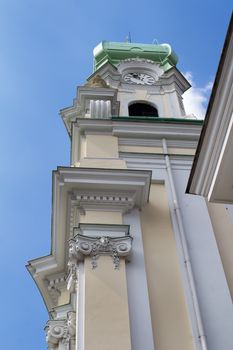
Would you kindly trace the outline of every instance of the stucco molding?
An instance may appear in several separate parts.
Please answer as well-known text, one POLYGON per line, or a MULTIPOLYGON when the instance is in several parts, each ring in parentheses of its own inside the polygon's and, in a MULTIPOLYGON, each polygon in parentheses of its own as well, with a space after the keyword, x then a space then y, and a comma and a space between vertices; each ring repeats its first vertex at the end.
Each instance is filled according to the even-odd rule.
POLYGON ((102 87, 97 87, 81 86, 77 88, 77 94, 75 100, 74 98, 73 106, 60 110, 60 113, 69 135, 71 136, 72 123, 76 121, 78 117, 79 118, 84 118, 88 115, 90 116, 90 105, 91 101, 101 100, 104 104, 105 101, 109 101, 110 106, 108 118, 112 115, 117 115, 119 107, 119 102, 117 102, 117 90, 109 87, 104 88, 102 87))
POLYGON ((75 345, 76 323, 76 313, 74 312, 68 312, 67 315, 67 319, 65 320, 51 320, 47 322, 45 329, 46 335, 46 339, 48 346, 49 350, 57 350, 63 348, 61 349, 68 350, 75 350, 75 345))
POLYGON ((120 263, 120 258, 124 257, 125 258, 129 256, 131 252, 132 246, 132 236, 118 237, 111 237, 106 235, 102 235, 94 237, 89 237, 79 234, 74 237, 74 239, 70 240, 69 254, 71 258, 76 257, 78 261, 84 259, 86 255, 91 257, 91 261, 92 269, 97 268, 97 259, 102 255, 107 255, 111 257, 114 265, 114 269, 119 269, 120 263))
POLYGON ((55 304, 59 303, 58 302, 58 299, 61 294, 62 288, 63 290, 66 286, 66 275, 63 273, 62 273, 58 275, 54 275, 50 276, 46 279, 47 283, 47 289, 50 296, 54 303, 55 304))
POLYGON ((132 209, 135 204, 135 193, 131 191, 124 191, 120 192, 116 190, 102 190, 90 191, 87 190, 83 191, 77 191, 73 192, 73 198, 76 198, 72 202, 78 209, 83 214, 85 214, 86 210, 90 210, 119 211, 125 213, 132 209))
POLYGON ((84 258, 88 256, 91 258, 91 263, 92 269, 96 269, 98 258, 102 255, 107 255, 112 258, 114 269, 119 269, 120 265, 120 258, 125 258, 128 262, 130 259, 133 239, 129 234, 129 225, 117 225, 95 224, 81 224, 74 229, 74 237, 69 240, 69 254, 68 267, 67 288, 71 293, 77 291, 77 287, 79 279, 79 265, 80 261, 84 261, 84 258))
MULTIPOLYGON (((64 167, 53 172, 53 191, 52 214, 52 240, 51 254, 48 256, 29 261, 28 269, 37 285, 44 299, 46 306, 50 312, 58 306, 57 301, 59 298, 59 289, 57 284, 55 288, 48 289, 48 281, 51 276, 63 274, 67 276, 68 250, 68 240, 73 237, 73 227, 77 226, 80 210, 86 210, 87 208, 93 210, 97 209, 98 203, 108 210, 123 212, 130 210, 135 207, 141 209, 148 200, 150 187, 151 175, 151 171, 145 170, 111 169, 77 168, 64 167), (97 194, 95 199, 90 195, 90 191, 97 194), (78 201, 74 194, 81 195, 78 201), (100 193, 104 194, 103 198, 100 193)), ((72 294, 72 286, 69 292, 72 294)))
POLYGON ((144 73, 146 72, 152 76, 153 76, 155 82, 158 81, 164 72, 164 70, 160 68, 159 64, 156 63, 150 60, 137 58, 130 58, 132 59, 128 59, 121 61, 117 68, 121 75, 121 79, 122 83, 127 84, 124 80, 124 76, 128 73, 135 72, 140 72, 144 73))
POLYGON ((111 134, 120 138, 131 138, 140 140, 141 139, 153 140, 158 139, 165 138, 168 140, 176 140, 177 142, 181 141, 190 141, 197 142, 199 138, 202 126, 188 123, 160 123, 158 119, 156 123, 145 122, 133 123, 126 116, 124 121, 110 120, 93 119, 89 119, 85 118, 76 120, 74 127, 78 128, 80 134, 97 133, 102 132, 106 133, 107 132, 111 134))

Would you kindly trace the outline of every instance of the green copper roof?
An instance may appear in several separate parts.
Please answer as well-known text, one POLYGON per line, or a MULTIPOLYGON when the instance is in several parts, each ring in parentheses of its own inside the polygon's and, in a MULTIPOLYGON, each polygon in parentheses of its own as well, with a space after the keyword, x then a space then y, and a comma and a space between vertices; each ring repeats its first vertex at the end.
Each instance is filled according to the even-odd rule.
POLYGON ((146 117, 140 116, 113 116, 112 115, 111 120, 116 121, 123 121, 128 122, 133 121, 131 122, 156 123, 162 123, 171 124, 169 123, 184 124, 203 125, 204 121, 204 120, 197 119, 177 118, 165 118, 149 116, 144 116, 146 117))
POLYGON ((108 62, 116 66, 123 60, 131 58, 142 58, 151 60, 157 63, 166 71, 177 64, 178 58, 177 56, 169 44, 162 44, 158 45, 152 44, 148 44, 121 42, 113 42, 103 41, 95 47, 93 52, 94 56, 94 71, 95 71, 108 62))

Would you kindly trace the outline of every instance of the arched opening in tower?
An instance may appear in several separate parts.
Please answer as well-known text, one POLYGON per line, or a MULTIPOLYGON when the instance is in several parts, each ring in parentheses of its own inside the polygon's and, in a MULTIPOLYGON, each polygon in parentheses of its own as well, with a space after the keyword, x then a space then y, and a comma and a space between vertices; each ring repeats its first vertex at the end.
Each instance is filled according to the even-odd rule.
POLYGON ((140 102, 137 102, 130 105, 129 106, 129 116, 143 116, 158 117, 158 111, 156 108, 149 104, 140 102))

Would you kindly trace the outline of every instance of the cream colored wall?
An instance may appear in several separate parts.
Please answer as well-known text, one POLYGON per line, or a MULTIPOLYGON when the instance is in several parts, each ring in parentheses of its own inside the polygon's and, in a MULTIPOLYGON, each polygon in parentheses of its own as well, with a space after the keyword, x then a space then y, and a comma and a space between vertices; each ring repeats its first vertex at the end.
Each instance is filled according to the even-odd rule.
POLYGON ((108 135, 87 135, 86 138, 86 155, 87 157, 106 158, 118 158, 118 138, 114 136, 108 135))
POLYGON ((192 336, 184 294, 179 267, 176 244, 174 239, 165 187, 163 184, 152 184, 151 186, 149 202, 141 212, 141 220, 145 258, 151 312, 153 329, 156 350, 194 350, 194 346, 192 336))
POLYGON ((110 169, 110 168, 114 169, 119 168, 127 168, 124 160, 119 159, 118 144, 118 138, 114 136, 108 135, 98 135, 87 135, 86 136, 82 135, 80 138, 79 147, 80 147, 79 154, 79 160, 77 157, 77 152, 73 153, 76 154, 76 160, 73 156, 73 162, 74 166, 80 167, 95 168, 106 168, 110 169))
POLYGON ((121 212, 101 211, 86 211, 85 215, 80 215, 80 223, 84 223, 105 224, 122 224, 122 216, 121 212))
POLYGON ((127 287, 126 282, 125 261, 121 259, 119 270, 114 270, 114 266, 111 258, 107 256, 101 256, 98 260, 98 267, 92 271, 90 258, 85 258, 85 341, 84 346, 85 350, 117 350, 121 349, 127 350, 131 350, 128 307, 127 287))
POLYGON ((213 228, 220 255, 231 295, 233 301, 233 224, 230 216, 223 204, 209 203, 211 202, 206 201, 213 228))
MULTIPOLYGON (((125 264, 125 260, 121 259, 119 269, 115 270, 112 258, 108 256, 100 256, 98 259, 98 267, 93 271, 90 258, 86 257, 84 261, 84 301, 84 346, 85 350, 116 350, 120 349, 131 350, 130 325, 129 318, 127 288, 125 264)), ((118 159, 118 138, 110 135, 86 135, 86 137, 82 137, 80 144, 81 149, 79 153, 82 158, 73 162, 75 166, 93 168, 126 168, 125 161, 118 159)), ((122 214, 120 211, 92 210, 86 210, 85 214, 80 216, 80 223, 109 224, 122 224, 122 214)))
POLYGON ((81 137, 80 135, 80 158, 82 159, 86 156, 87 152, 86 146, 87 146, 86 138, 83 134, 81 137))
POLYGON ((63 290, 61 293, 61 294, 58 299, 58 306, 60 306, 68 304, 70 301, 70 292, 67 290, 63 290))
MULTIPOLYGON (((114 265, 111 257, 107 256, 100 256, 97 261, 98 267, 93 271, 90 258, 86 257, 84 263, 85 294, 84 319, 84 346, 85 350, 117 350, 122 349, 127 350, 131 350, 130 325, 129 318, 125 260, 120 258, 120 265, 119 269, 114 270, 114 265)), ((80 223, 109 224, 122 224, 122 212, 100 211, 86 211, 85 215, 80 215, 80 223)))
POLYGON ((117 169, 124 169, 126 168, 126 164, 124 160, 118 159, 106 159, 102 158, 100 159, 84 159, 79 162, 76 162, 74 165, 78 167, 93 168, 98 168, 117 169))
MULTIPOLYGON (((79 146, 77 146, 77 142, 74 142, 73 147, 80 147, 78 152, 73 149, 72 154, 73 154, 72 159, 73 165, 77 167, 98 168, 113 168, 125 169, 127 167, 125 161, 119 158, 119 152, 131 152, 153 154, 153 153, 162 154, 163 152, 162 147, 140 146, 134 146, 118 145, 118 137, 110 135, 92 134, 88 135, 79 135, 80 139, 79 146)), ((169 150, 169 154, 187 155, 195 155, 195 149, 189 148, 178 148, 171 147, 169 150)), ((145 91, 141 92, 137 92, 138 99, 143 94, 145 94, 145 91)), ((75 134, 77 137, 77 130, 75 134)))

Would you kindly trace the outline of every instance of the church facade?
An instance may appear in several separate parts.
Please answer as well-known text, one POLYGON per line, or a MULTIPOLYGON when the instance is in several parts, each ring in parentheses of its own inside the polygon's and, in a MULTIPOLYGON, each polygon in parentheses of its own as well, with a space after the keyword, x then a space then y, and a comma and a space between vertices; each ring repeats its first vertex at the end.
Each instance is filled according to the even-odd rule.
POLYGON ((101 42, 94 50, 94 71, 85 84, 79 87, 72 106, 61 110, 61 116, 71 140, 71 167, 59 167, 53 173, 52 206, 52 231, 51 254, 28 262, 28 268, 41 293, 49 313, 49 319, 45 328, 48 348, 56 350, 155 350, 231 350, 233 346, 233 311, 231 295, 214 234, 214 225, 208 206, 203 198, 184 194, 203 122, 185 114, 182 95, 191 86, 177 67, 177 57, 169 44, 154 45, 134 43, 101 42))

